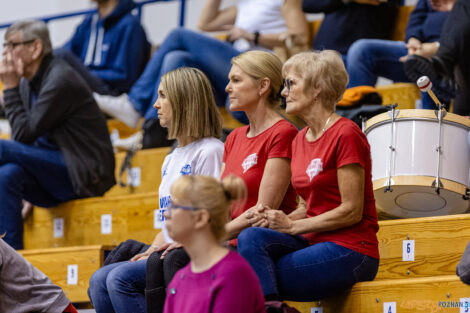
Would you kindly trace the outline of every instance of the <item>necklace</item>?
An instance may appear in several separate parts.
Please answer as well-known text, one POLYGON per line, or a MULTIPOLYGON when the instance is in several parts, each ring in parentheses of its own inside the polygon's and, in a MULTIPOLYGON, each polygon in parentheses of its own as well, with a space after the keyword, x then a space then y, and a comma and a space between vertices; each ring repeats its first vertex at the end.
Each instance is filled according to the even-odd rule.
POLYGON ((322 133, 324 133, 329 122, 334 112, 332 112, 326 121, 326 122, 323 128, 322 129, 322 133))

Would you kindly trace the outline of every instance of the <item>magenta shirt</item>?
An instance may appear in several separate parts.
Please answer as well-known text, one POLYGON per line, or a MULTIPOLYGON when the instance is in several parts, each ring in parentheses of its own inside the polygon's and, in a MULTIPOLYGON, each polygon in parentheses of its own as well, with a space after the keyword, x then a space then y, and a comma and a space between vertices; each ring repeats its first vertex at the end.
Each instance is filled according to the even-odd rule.
POLYGON ((227 255, 211 268, 209 270, 199 273, 193 273, 189 264, 177 272, 167 288, 167 293, 164 310, 164 313, 214 313, 218 312, 229 313, 265 313, 264 299, 258 278, 248 263, 240 256, 236 252, 230 251, 227 255))

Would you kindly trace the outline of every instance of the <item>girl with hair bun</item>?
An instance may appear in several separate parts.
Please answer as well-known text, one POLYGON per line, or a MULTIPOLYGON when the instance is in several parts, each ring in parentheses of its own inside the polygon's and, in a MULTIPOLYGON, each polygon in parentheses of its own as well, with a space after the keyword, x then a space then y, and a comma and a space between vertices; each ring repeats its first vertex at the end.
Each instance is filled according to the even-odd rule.
POLYGON ((246 198, 246 188, 242 179, 234 176, 228 176, 221 182, 211 176, 182 176, 173 184, 170 191, 172 202, 165 214, 168 233, 174 240, 182 244, 189 255, 191 260, 187 266, 177 272, 167 289, 164 313, 190 313, 216 312, 233 313, 237 312, 252 313, 265 312, 263 295, 257 278, 254 272, 245 260, 235 252, 231 251, 220 244, 225 237, 225 224, 227 223, 230 204, 246 198))

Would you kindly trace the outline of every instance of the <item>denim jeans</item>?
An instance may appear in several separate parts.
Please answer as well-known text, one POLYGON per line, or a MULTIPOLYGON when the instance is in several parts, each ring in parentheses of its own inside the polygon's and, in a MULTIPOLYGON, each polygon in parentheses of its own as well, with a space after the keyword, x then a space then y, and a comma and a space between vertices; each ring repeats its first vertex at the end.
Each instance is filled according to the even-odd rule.
POLYGON ((135 313, 146 312, 145 290, 146 278, 146 259, 141 261, 129 262, 129 261, 114 263, 103 267, 94 273, 90 279, 90 286, 88 290, 89 297, 97 313, 126 313, 131 312, 135 313))
MULTIPOLYGON (((407 49, 405 43, 401 41, 394 41, 375 39, 361 39, 352 44, 348 51, 346 64, 349 77, 349 88, 363 85, 374 86, 379 76, 389 79, 395 82, 410 82, 404 71, 403 63, 399 61, 400 57, 407 55, 407 49)), ((434 109, 435 105, 426 93, 422 93, 423 109, 434 109)))
POLYGON ((225 88, 228 82, 228 76, 231 66, 231 59, 240 53, 230 45, 230 44, 211 37, 181 28, 177 28, 169 33, 162 44, 154 54, 140 77, 130 90, 129 97, 135 108, 146 120, 151 118, 158 119, 157 110, 153 109, 153 105, 158 97, 158 87, 160 83, 161 76, 170 71, 183 66, 189 66, 198 68, 207 75, 214 89, 215 100, 218 106, 224 106, 227 96, 225 92, 225 88))
POLYGON ((61 152, 57 150, 50 150, 7 140, 0 140, 0 234, 6 233, 4 240, 15 249, 23 249, 23 222, 21 212, 23 199, 42 207, 50 207, 69 200, 76 198, 66 165, 61 152))
POLYGON ((312 301, 321 299, 331 296, 349 288, 359 281, 373 280, 378 270, 379 260, 373 258, 354 251, 331 242, 326 242, 310 245, 302 236, 292 236, 269 229, 252 227, 242 231, 238 237, 238 251, 251 265, 260 279, 262 290, 265 295, 277 295, 286 300, 299 301, 312 301))

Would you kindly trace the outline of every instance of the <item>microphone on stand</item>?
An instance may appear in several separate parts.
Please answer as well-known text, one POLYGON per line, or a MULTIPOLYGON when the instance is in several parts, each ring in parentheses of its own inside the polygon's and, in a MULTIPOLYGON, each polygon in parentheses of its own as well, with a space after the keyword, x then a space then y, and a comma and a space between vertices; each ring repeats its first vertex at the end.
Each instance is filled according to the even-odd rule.
POLYGON ((444 108, 444 107, 436 96, 432 90, 432 83, 429 78, 430 77, 425 76, 421 76, 417 81, 417 85, 422 92, 427 92, 432 99, 435 103, 439 109, 444 108))

